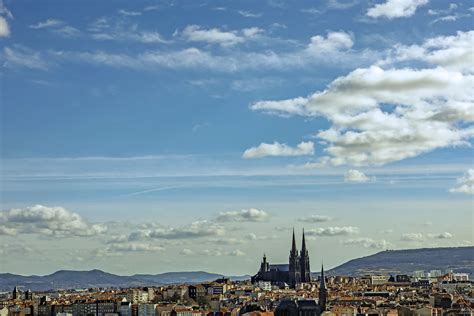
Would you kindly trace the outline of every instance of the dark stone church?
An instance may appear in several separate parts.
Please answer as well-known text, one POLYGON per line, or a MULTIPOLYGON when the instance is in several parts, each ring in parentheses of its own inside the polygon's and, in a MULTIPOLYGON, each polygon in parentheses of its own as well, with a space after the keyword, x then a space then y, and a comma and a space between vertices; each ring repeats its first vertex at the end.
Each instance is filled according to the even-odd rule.
POLYGON ((266 260, 266 256, 264 253, 259 272, 251 278, 252 284, 261 281, 268 281, 277 284, 287 283, 290 287, 295 288, 296 285, 303 283, 307 283, 311 281, 309 255, 306 247, 304 231, 303 230, 302 243, 302 248, 299 254, 296 246, 294 230, 293 229, 292 243, 292 247, 290 251, 289 260, 289 264, 271 264, 266 260))

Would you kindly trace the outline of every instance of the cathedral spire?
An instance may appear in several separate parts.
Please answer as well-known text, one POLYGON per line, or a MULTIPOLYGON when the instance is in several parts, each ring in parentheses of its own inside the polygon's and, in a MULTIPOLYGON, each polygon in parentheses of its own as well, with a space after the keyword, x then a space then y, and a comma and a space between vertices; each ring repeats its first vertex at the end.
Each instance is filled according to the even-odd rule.
POLYGON ((293 229, 292 242, 292 246, 291 253, 296 254, 297 252, 295 237, 294 227, 293 229))
POLYGON ((319 291, 319 299, 320 313, 324 312, 326 309, 327 295, 326 280, 325 282, 324 269, 323 265, 322 263, 321 270, 320 282, 319 291))
POLYGON ((304 228, 303 228, 302 243, 302 252, 305 252, 306 251, 306 247, 305 238, 304 228))

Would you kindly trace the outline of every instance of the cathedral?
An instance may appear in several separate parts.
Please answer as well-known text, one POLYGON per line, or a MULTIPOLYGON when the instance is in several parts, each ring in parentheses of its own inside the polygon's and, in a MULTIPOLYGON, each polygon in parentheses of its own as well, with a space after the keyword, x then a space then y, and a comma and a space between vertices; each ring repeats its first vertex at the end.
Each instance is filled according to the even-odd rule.
POLYGON ((287 283, 290 287, 295 288, 298 284, 311 282, 309 255, 306 246, 304 231, 303 230, 302 243, 302 247, 299 253, 296 247, 295 234, 293 229, 292 243, 292 247, 290 251, 289 260, 289 264, 271 264, 267 262, 266 255, 264 254, 260 269, 257 274, 252 277, 252 284, 261 281, 268 281, 277 284, 287 283))

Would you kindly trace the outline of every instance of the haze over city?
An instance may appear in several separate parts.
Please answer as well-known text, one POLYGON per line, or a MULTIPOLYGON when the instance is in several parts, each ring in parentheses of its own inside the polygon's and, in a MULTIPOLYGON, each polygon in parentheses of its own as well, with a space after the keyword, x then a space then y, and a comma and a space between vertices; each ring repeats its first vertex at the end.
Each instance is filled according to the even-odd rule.
POLYGON ((473 246, 474 173, 472 144, 474 112, 473 1, 412 0, 402 1, 325 0, 321 1, 89 1, 81 2, 0 0, 1 121, 0 200, 0 272, 44 275, 63 269, 81 270, 98 269, 122 275, 199 270, 230 275, 256 274, 264 251, 271 263, 287 262, 293 227, 299 241, 304 228, 313 270, 318 271, 322 261, 328 269, 358 257, 389 249, 473 246))

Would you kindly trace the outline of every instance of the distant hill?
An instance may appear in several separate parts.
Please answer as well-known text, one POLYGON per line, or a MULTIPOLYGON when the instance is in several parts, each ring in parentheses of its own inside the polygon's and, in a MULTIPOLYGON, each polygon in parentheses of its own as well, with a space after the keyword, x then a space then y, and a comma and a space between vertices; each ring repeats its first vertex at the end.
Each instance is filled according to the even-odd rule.
MULTIPOLYGON (((34 291, 56 289, 89 288, 94 287, 111 288, 142 286, 152 286, 183 283, 198 283, 210 281, 223 277, 223 275, 200 271, 190 272, 170 272, 159 274, 138 274, 130 276, 121 276, 104 272, 100 270, 82 271, 75 271, 61 270, 49 275, 41 276, 24 276, 7 273, 0 274, 0 291, 10 291, 15 286, 21 286, 25 289, 30 289, 34 291)), ((429 271, 435 269, 445 270, 449 269, 455 272, 466 272, 474 276, 474 247, 460 247, 456 248, 431 248, 383 251, 369 256, 351 260, 327 272, 328 275, 343 275, 354 276, 372 273, 391 274, 410 274, 414 271, 419 270, 429 271)), ((230 280, 248 280, 250 275, 230 276, 230 280)))
POLYGON ((391 274, 410 274, 414 271, 419 270, 429 271, 438 269, 445 270, 449 269, 455 272, 467 272, 474 276, 474 247, 457 247, 455 248, 428 248, 400 250, 389 250, 380 252, 373 255, 351 260, 339 266, 328 271, 329 275, 343 275, 354 276, 372 273, 391 274))
MULTIPOLYGON (((200 271, 190 272, 171 272, 153 275, 149 274, 138 274, 130 276, 121 276, 105 272, 100 270, 80 271, 75 271, 61 270, 52 274, 43 276, 24 276, 7 273, 0 274, 0 291, 9 291, 15 286, 20 286, 26 289, 30 289, 34 291, 54 289, 88 288, 93 287, 112 288, 142 286, 153 286, 182 283, 196 283, 212 281, 222 277, 223 275, 200 271)), ((251 278, 245 275, 243 276, 230 276, 230 280, 243 280, 251 278)))

